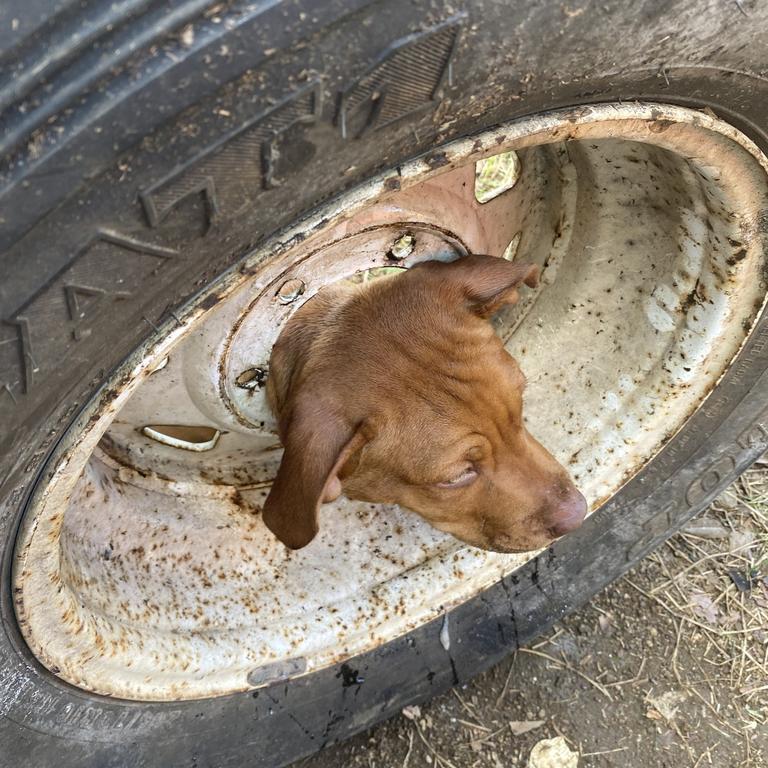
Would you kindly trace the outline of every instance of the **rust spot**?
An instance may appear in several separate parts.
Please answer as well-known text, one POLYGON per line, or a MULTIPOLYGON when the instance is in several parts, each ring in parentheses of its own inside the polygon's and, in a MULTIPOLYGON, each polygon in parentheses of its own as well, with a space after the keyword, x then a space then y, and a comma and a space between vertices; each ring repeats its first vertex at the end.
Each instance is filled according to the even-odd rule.
POLYGON ((212 308, 218 304, 220 300, 219 296, 215 294, 210 294, 203 299, 198 306, 204 310, 208 310, 212 308))
POLYGON ((436 152, 426 156, 425 161, 428 166, 433 169, 443 167, 449 164, 449 161, 445 152, 442 151, 436 152))
POLYGON ((743 260, 747 255, 747 251, 743 248, 742 248, 726 259, 726 263, 730 266, 732 266, 743 260))
POLYGON ((567 111, 564 116, 565 120, 571 123, 577 123, 582 118, 587 115, 591 113, 591 109, 588 107, 576 107, 572 109, 567 111))
POLYGON ((649 125, 650 132, 656 134, 664 132, 674 124, 672 121, 661 119, 656 120, 649 125))

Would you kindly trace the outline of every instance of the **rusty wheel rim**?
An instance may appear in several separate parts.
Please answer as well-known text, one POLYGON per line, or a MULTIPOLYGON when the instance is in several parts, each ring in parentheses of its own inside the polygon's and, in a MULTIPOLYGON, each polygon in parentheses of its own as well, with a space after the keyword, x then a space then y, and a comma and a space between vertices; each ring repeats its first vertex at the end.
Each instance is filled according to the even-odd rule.
POLYGON ((344 501, 323 508, 320 536, 306 549, 291 554, 265 530, 258 513, 281 454, 263 392, 271 346, 287 318, 326 284, 374 269, 405 268, 426 258, 454 258, 471 250, 533 261, 543 266, 541 286, 496 320, 499 332, 529 377, 525 414, 530 430, 568 466, 594 510, 653 457, 705 399, 742 347, 765 301, 765 235, 761 217, 768 206, 767 161, 745 136, 711 115, 671 106, 607 104, 527 118, 460 140, 369 181, 261 247, 145 344, 104 387, 63 440, 24 517, 16 551, 14 573, 17 615, 24 637, 37 658, 60 677, 91 692, 138 700, 177 700, 222 695, 305 674, 398 637, 481 591, 534 556, 481 552, 441 534, 404 509, 344 501), (503 157, 494 168, 480 163, 503 157))

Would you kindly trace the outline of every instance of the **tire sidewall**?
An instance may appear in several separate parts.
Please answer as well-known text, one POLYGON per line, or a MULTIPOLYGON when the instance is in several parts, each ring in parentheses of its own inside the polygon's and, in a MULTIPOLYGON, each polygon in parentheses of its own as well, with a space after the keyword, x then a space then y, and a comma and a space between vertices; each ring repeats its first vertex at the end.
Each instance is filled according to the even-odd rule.
MULTIPOLYGON (((531 80, 493 51, 506 26, 496 15, 478 24, 474 15, 444 13, 433 19, 416 5, 397 19, 397 9, 366 11, 365 19, 382 21, 380 35, 354 33, 339 47, 349 15, 340 13, 313 41, 305 57, 288 44, 276 53, 263 100, 241 83, 232 93, 208 95, 116 157, 13 245, 2 263, 10 278, 33 270, 39 286, 12 299, 3 295, 3 317, 8 339, 19 332, 19 319, 33 320, 37 300, 46 299, 74 262, 99 264, 100 249, 121 254, 110 280, 131 285, 129 298, 114 298, 105 288, 87 321, 89 333, 77 338, 68 315, 34 331, 37 336, 61 334, 60 355, 34 361, 34 385, 0 397, 0 414, 8 430, 0 443, 0 541, 4 542, 0 674, 0 739, 15 764, 57 765, 218 765, 247 756, 253 765, 282 765, 476 674, 546 628, 638 560, 707 503, 768 446, 768 320, 764 316, 735 362, 701 409, 659 455, 577 532, 556 544, 518 572, 449 613, 455 644, 449 654, 439 642, 439 620, 347 663, 366 682, 351 684, 339 666, 267 689, 197 702, 142 704, 89 695, 59 680, 31 657, 15 625, 10 585, 13 541, 34 483, 44 482, 67 429, 114 394, 100 388, 107 375, 156 334, 173 328, 173 314, 213 305, 220 287, 208 288, 209 281, 234 279, 254 248, 299 217, 379 171, 426 152, 438 156, 440 144, 509 119, 584 103, 635 99, 711 107, 766 150, 768 87, 761 79, 723 67, 670 67, 661 78, 654 66, 637 62, 617 75, 570 54, 548 69, 541 64, 531 80), (232 105, 247 94, 255 125, 298 92, 304 110, 288 138, 306 149, 278 170, 273 187, 262 184, 246 200, 259 217, 228 208, 211 217, 204 194, 186 198, 153 225, 146 204, 147 194, 196 162, 222 129, 199 115, 221 104, 232 105), (398 44, 411 45, 414 29, 433 30, 448 22, 457 26, 450 64, 435 82, 434 97, 389 125, 342 138, 339 123, 340 104, 378 67, 386 66, 398 44), (105 232, 175 253, 172 259, 114 244, 105 232), (576 67, 567 83, 555 74, 566 65, 576 67), (65 757, 56 751, 60 738, 74 745, 65 757), (329 62, 323 74, 309 67, 325 55, 329 62), (117 272, 137 252, 122 279, 117 272), (202 126, 196 135, 184 134, 190 125, 202 126), (41 257, 23 265, 29 252, 41 257)), ((8 360, 9 379, 22 380, 27 362, 15 352, 8 360)), ((527 16, 544 33, 555 26, 554 18, 527 16)))

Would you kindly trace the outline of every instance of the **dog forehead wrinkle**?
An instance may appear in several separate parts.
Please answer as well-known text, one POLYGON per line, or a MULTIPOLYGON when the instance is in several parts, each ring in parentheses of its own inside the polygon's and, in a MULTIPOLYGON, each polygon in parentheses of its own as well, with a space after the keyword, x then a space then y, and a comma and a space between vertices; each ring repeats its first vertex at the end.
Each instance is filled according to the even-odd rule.
POLYGON ((435 415, 430 405, 421 403, 410 408, 406 406, 390 416, 379 431, 363 459, 361 468, 386 467, 388 471, 413 485, 420 485, 444 481, 459 467, 469 449, 483 443, 470 424, 462 427, 435 415))
POLYGON ((316 348, 344 364, 341 357, 367 367, 372 374, 414 375, 412 371, 401 370, 402 366, 389 370, 394 363, 411 363, 418 368, 434 368, 447 359, 463 364, 466 359, 491 351, 488 342, 500 343, 490 324, 457 305, 448 302, 431 286, 411 285, 399 276, 393 279, 371 284, 368 292, 354 294, 336 314, 329 334, 321 333, 325 338, 319 339, 316 348))
POLYGON ((425 409, 428 416, 441 431, 431 439, 446 441, 445 430, 461 426, 468 430, 482 432, 493 442, 498 444, 508 442, 510 431, 521 424, 521 377, 519 368, 503 349, 499 356, 498 341, 494 338, 495 344, 479 354, 469 355, 443 354, 442 350, 422 350, 419 341, 398 345, 394 353, 402 358, 405 365, 393 364, 378 356, 376 358, 391 379, 393 389, 399 390, 397 401, 390 404, 399 413, 404 432, 412 432, 414 414, 425 409))

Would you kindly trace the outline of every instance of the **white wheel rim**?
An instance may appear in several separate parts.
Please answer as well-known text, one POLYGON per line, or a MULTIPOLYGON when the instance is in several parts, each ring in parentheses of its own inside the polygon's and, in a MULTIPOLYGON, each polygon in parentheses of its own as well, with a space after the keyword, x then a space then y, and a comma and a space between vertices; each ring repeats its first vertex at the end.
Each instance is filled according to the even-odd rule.
POLYGON ((211 288, 219 302, 206 311, 196 304, 131 358, 69 431, 25 515, 16 550, 14 582, 18 620, 28 645, 44 665, 72 684, 102 694, 138 700, 177 700, 225 694, 304 674, 381 645, 478 593, 534 556, 482 552, 434 531, 410 511, 341 500, 323 508, 320 535, 305 549, 291 554, 272 537, 257 515, 280 453, 260 387, 271 344, 288 316, 325 285, 361 269, 394 264, 386 249, 397 242, 402 266, 436 255, 512 251, 543 266, 542 286, 498 320, 499 329, 529 378, 525 415, 530 429, 571 471, 594 510, 649 461, 702 403, 740 350, 765 301, 766 241, 759 222, 768 208, 767 159, 744 135, 709 114, 665 105, 609 103, 523 119, 454 143, 348 193, 265 246, 211 288), (471 197, 477 160, 514 149, 520 156, 522 173, 512 188, 481 206, 471 197), (204 430, 158 439, 169 424, 204 430))

